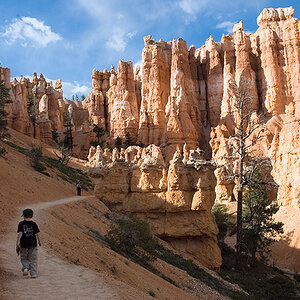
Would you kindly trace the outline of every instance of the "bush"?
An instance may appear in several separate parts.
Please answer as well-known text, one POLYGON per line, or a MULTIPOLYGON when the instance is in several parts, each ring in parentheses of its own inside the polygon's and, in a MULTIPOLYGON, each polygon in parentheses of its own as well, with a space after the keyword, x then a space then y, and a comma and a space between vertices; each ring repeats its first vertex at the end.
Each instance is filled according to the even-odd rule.
POLYGON ((212 209, 212 214, 214 215, 216 223, 218 227, 219 231, 217 238, 219 243, 225 242, 224 241, 225 238, 230 225, 228 219, 229 215, 228 214, 228 208, 223 204, 215 204, 212 209))
POLYGON ((42 149, 39 147, 32 147, 29 151, 28 155, 29 157, 31 166, 36 170, 40 172, 44 171, 46 169, 42 164, 40 161, 42 158, 42 149))
POLYGON ((59 171, 58 176, 60 176, 62 179, 67 181, 71 183, 75 183, 79 180, 82 183, 83 189, 87 190, 87 188, 89 188, 93 189, 94 187, 89 177, 86 172, 80 169, 76 169, 62 164, 55 159, 50 157, 46 156, 42 158, 43 163, 48 167, 55 170, 59 171))
POLYGON ((153 297, 155 297, 155 293, 152 291, 148 291, 148 294, 153 297))
POLYGON ((0 156, 3 156, 1 157, 5 156, 5 155, 7 152, 5 148, 0 147, 0 156))
POLYGON ((151 233, 149 223, 146 221, 136 218, 130 219, 124 217, 116 220, 116 224, 111 225, 111 229, 110 230, 105 237, 105 238, 111 249, 123 255, 128 256, 134 260, 140 260, 147 261, 155 259, 155 249, 158 243, 151 233))

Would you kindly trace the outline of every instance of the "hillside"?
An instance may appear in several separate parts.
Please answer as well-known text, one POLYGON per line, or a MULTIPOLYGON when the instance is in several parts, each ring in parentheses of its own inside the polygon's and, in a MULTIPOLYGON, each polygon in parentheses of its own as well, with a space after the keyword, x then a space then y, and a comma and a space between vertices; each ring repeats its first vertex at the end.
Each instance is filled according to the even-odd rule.
MULTIPOLYGON (((7 248, 12 251, 7 253, 3 242, 0 248, 1 254, 1 293, 5 299, 12 299, 20 294, 22 290, 28 288, 28 281, 21 278, 20 266, 14 248, 16 223, 21 220, 20 216, 22 209, 30 204, 37 212, 35 218, 39 223, 42 232, 43 246, 40 250, 41 261, 40 276, 34 286, 29 285, 34 289, 41 289, 41 295, 45 295, 49 288, 42 283, 44 279, 51 280, 52 276, 70 276, 70 283, 66 278, 62 288, 72 294, 72 284, 81 284, 80 277, 72 277, 70 273, 76 273, 76 267, 80 265, 91 270, 88 276, 87 281, 99 275, 99 280, 105 278, 103 286, 119 296, 115 299, 151 299, 149 292, 154 291, 156 299, 226 299, 224 297, 198 280, 192 278, 182 271, 161 261, 154 262, 154 267, 172 282, 176 282, 176 286, 109 249, 97 236, 103 236, 109 228, 110 220, 108 216, 111 212, 98 198, 90 197, 88 192, 83 192, 84 200, 76 199, 76 202, 51 206, 54 201, 71 197, 75 198, 75 186, 58 177, 54 171, 48 168, 47 171, 51 177, 39 173, 30 167, 28 157, 11 147, 4 145, 8 152, 5 158, 0 158, 0 175, 2 180, 0 204, 2 208, 2 213, 0 217, 1 233, 1 240, 9 235, 10 244, 7 248), (58 262, 50 266, 51 272, 46 271, 43 265, 58 260, 58 262)), ((11 136, 10 141, 17 145, 26 148, 37 142, 33 139, 10 130, 11 136)), ((51 155, 51 149, 46 149, 45 145, 41 145, 44 149, 44 155, 51 155)), ((77 165, 74 160, 73 166, 77 165)), ((92 296, 94 291, 90 291, 92 296)))

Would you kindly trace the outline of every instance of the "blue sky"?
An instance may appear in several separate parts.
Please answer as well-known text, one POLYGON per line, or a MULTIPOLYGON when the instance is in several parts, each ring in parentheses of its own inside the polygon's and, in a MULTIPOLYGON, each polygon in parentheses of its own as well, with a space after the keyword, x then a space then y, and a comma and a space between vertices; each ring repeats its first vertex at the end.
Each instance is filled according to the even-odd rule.
POLYGON ((91 75, 93 67, 99 70, 109 69, 112 63, 116 69, 119 59, 130 60, 135 64, 141 62, 141 53, 144 45, 143 40, 144 36, 151 34, 155 40, 161 39, 168 41, 180 37, 187 41, 188 46, 194 44, 197 48, 202 46, 211 34, 216 41, 220 41, 222 34, 232 32, 232 25, 243 19, 245 31, 253 32, 257 30, 256 18, 264 7, 282 7, 293 6, 295 10, 295 17, 300 18, 300 1, 276 0, 169 0, 51 0, 0 0, 0 57, 1 67, 10 67, 12 77, 31 76, 33 72, 43 73, 46 78, 54 80, 62 77, 64 96, 70 98, 72 94, 88 94, 91 90, 91 75))

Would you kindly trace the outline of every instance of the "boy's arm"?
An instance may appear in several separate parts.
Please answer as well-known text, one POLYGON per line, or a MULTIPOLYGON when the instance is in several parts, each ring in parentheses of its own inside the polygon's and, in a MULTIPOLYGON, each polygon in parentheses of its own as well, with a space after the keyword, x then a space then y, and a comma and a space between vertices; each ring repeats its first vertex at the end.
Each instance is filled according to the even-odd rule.
POLYGON ((17 237, 16 246, 18 249, 20 246, 20 241, 22 234, 22 232, 19 232, 17 237))
POLYGON ((41 246, 40 233, 36 233, 37 241, 38 241, 38 245, 41 246))

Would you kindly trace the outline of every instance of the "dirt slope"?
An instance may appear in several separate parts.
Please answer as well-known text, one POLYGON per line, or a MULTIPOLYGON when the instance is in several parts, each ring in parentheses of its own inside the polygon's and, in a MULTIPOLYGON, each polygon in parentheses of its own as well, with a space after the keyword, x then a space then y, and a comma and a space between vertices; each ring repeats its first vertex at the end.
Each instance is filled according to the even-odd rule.
MULTIPOLYGON (((0 157, 0 203, 1 207, 0 222, 0 298, 7 299, 29 299, 24 296, 24 291, 32 291, 32 299, 153 299, 148 293, 153 292, 156 299, 226 299, 198 280, 190 278, 186 273, 163 262, 157 261, 157 269, 161 269, 180 286, 175 286, 114 252, 97 241, 95 233, 105 234, 110 224, 104 214, 109 211, 102 202, 95 198, 74 197, 75 191, 74 185, 67 183, 50 172, 51 177, 40 174, 31 168, 27 157, 10 147, 4 145, 9 152, 4 159, 0 157), (38 221, 42 233, 43 245, 39 252, 40 263, 39 272, 39 277, 35 280, 24 278, 20 271, 20 263, 15 251, 16 226, 21 219, 20 215, 23 208, 28 206, 33 207, 35 211, 34 219, 38 221)), ((27 147, 36 142, 30 138, 11 131, 13 142, 27 147)), ((85 191, 82 196, 90 196, 85 191)), ((74 166, 78 163, 74 160, 74 166)))

